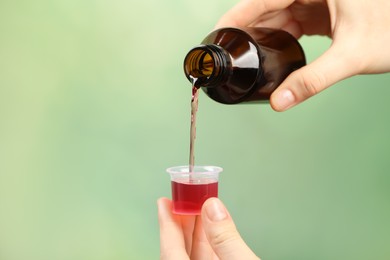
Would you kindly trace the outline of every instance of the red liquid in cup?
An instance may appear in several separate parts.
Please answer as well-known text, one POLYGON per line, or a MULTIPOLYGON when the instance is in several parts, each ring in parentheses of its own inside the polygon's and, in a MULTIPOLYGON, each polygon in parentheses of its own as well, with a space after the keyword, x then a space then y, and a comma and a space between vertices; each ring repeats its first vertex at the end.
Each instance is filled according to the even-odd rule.
POLYGON ((206 200, 211 197, 218 197, 218 182, 200 183, 181 183, 173 181, 171 182, 172 188, 173 213, 185 215, 199 215, 201 211, 201 207, 206 200))

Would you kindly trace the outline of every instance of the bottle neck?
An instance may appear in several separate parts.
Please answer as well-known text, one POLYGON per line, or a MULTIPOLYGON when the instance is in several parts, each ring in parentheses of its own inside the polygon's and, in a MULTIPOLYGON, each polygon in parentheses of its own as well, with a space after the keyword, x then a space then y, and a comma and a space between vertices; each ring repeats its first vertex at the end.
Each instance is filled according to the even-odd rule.
POLYGON ((210 88, 218 85, 222 83, 226 78, 227 69, 229 64, 230 59, 228 54, 219 46, 214 44, 207 45, 200 45, 190 50, 186 56, 184 60, 184 70, 187 77, 192 83, 196 88, 205 87, 210 88))

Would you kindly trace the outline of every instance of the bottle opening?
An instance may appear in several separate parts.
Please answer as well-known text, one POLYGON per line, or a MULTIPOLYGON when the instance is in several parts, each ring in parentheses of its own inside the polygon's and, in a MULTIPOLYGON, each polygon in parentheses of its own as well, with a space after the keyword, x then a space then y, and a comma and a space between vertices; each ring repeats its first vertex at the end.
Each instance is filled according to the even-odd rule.
POLYGON ((185 59, 184 66, 185 72, 188 78, 191 78, 192 81, 196 81, 195 85, 199 86, 203 83, 209 79, 214 75, 215 66, 215 62, 212 55, 206 49, 200 48, 195 48, 188 53, 185 59))

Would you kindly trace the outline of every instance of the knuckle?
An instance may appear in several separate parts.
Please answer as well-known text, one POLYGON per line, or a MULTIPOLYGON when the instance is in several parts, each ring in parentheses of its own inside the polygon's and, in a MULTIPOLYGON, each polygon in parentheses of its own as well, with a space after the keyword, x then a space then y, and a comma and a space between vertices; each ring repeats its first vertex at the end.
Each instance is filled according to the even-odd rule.
POLYGON ((240 237, 236 231, 229 230, 223 231, 222 231, 216 234, 212 237, 210 243, 219 248, 225 247, 235 241, 239 240, 240 238, 240 237))
POLYGON ((326 86, 326 81, 325 76, 309 68, 306 72, 301 74, 301 77, 303 89, 303 93, 304 98, 307 98, 316 95, 321 90, 323 86, 326 86))

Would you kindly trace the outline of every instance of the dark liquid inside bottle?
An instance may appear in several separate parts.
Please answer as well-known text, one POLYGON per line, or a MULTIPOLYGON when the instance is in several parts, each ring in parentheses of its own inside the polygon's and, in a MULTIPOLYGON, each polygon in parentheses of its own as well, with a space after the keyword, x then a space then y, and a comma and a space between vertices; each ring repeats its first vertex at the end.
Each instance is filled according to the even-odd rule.
POLYGON ((226 104, 234 104, 243 102, 264 101, 268 101, 272 93, 290 73, 306 64, 304 52, 296 39, 286 31, 264 28, 247 28, 243 29, 233 28, 222 28, 211 33, 204 39, 200 45, 192 49, 187 55, 184 62, 184 68, 186 76, 192 82, 196 78, 196 87, 201 88, 211 98, 218 102, 226 104))

